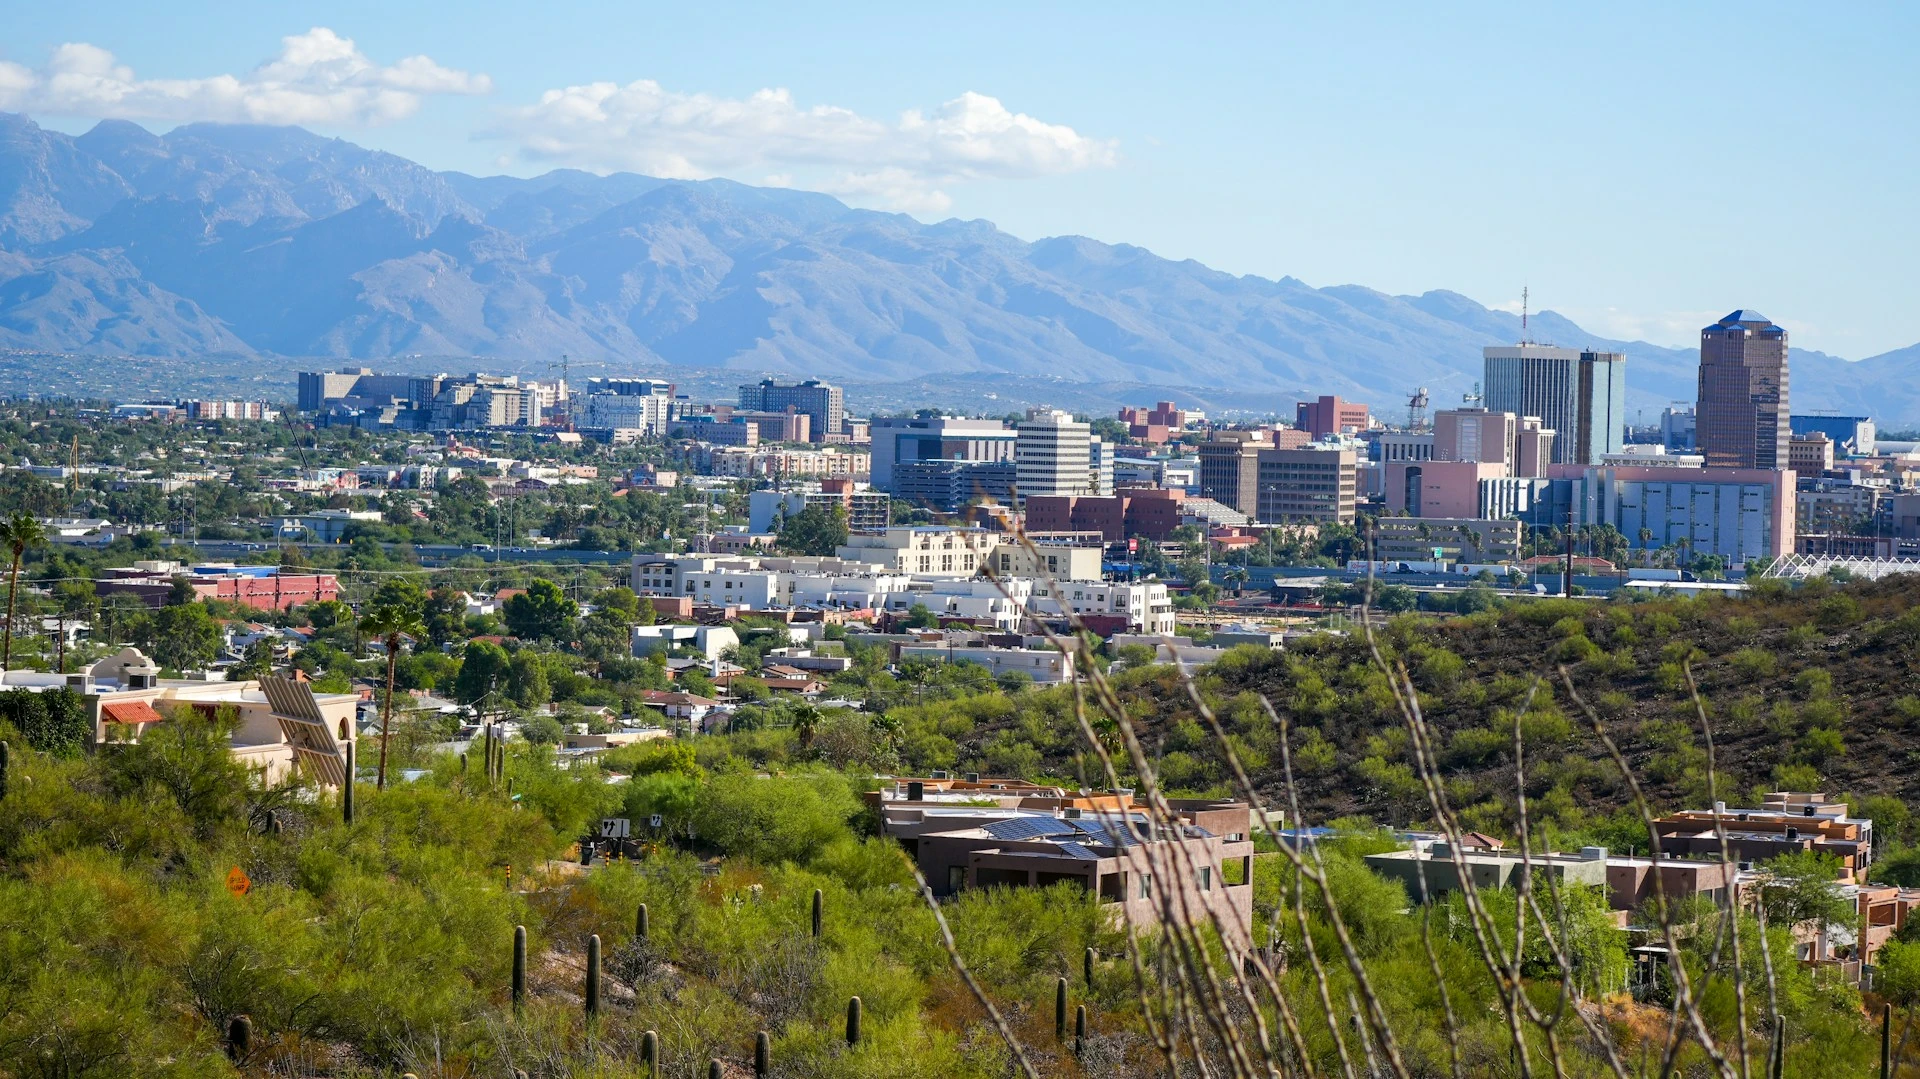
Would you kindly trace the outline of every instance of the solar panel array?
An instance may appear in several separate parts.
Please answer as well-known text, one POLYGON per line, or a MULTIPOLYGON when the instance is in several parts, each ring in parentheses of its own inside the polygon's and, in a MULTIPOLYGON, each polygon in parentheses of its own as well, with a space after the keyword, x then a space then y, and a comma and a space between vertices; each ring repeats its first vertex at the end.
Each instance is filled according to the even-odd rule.
POLYGON ((1077 830, 1072 823, 1051 817, 1033 816, 1021 816, 988 823, 982 827, 993 838, 1005 840, 1028 840, 1057 835, 1074 835, 1077 830))

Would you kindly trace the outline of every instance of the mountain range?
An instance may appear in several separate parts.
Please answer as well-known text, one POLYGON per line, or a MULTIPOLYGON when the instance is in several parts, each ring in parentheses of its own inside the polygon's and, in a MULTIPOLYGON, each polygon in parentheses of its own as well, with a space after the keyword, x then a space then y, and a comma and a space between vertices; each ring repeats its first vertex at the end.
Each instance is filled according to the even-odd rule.
MULTIPOLYGON (((1131 246, 1064 236, 1026 242, 980 220, 925 223, 802 191, 560 170, 529 179, 434 171, 400 157, 290 127, 192 124, 158 135, 125 121, 105 121, 78 137, 43 128, 24 116, 0 113, 0 349, 188 361, 223 356, 258 371, 261 359, 353 359, 406 368, 470 366, 541 374, 564 353, 584 373, 780 374, 876 384, 931 378, 1091 386, 1129 384, 1274 400, 1333 392, 1392 408, 1422 385, 1442 407, 1477 381, 1481 346, 1519 339, 1520 319, 1445 290, 1410 296, 1228 274, 1131 246)), ((1792 357, 1795 407, 1868 411, 1886 424, 1920 422, 1920 345, 1857 362, 1797 349, 1792 357)), ((1549 311, 1531 319, 1533 339, 1627 352, 1632 404, 1647 410, 1694 397, 1695 352, 1602 338, 1549 311)))

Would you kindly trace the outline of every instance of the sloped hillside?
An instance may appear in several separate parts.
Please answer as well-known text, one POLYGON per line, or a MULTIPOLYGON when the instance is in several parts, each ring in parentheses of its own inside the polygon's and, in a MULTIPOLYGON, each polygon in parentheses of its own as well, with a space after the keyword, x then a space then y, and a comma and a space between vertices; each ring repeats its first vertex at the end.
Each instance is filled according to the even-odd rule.
MULTIPOLYGON (((1573 705, 1557 671, 1564 664, 1654 801, 1666 807, 1706 804, 1707 755, 1682 665, 1690 661, 1712 721, 1721 797, 1730 803, 1778 787, 1920 799, 1920 576, 1838 587, 1824 582, 1746 599, 1660 599, 1637 603, 1552 600, 1516 603, 1504 611, 1439 623, 1399 619, 1379 634, 1389 658, 1407 665, 1433 727, 1451 796, 1470 822, 1495 831, 1511 830, 1513 797, 1512 718, 1538 675, 1543 678, 1523 722, 1528 797, 1535 819, 1566 829, 1582 829, 1627 804, 1629 793, 1585 715, 1573 705)), ((1431 816, 1388 687, 1361 638, 1322 636, 1280 653, 1236 652, 1201 677, 1264 793, 1285 805, 1278 736, 1257 699, 1265 695, 1292 725, 1294 763, 1304 815, 1315 822, 1355 813, 1392 823, 1418 822, 1431 816)), ((1227 777, 1217 743, 1200 725, 1172 669, 1151 666, 1118 677, 1171 786, 1224 790, 1227 777)), ((1086 765, 1059 723, 1045 739, 1047 768, 1069 777, 1086 765)), ((984 724, 970 745, 988 754, 1004 730, 1030 734, 1034 723, 984 724)))

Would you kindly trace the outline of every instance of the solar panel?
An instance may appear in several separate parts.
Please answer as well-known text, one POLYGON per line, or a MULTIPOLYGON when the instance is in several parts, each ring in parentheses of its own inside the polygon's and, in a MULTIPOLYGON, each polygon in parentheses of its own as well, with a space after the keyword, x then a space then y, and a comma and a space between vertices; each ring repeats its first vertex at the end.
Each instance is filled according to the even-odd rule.
POLYGON ((1093 851, 1078 842, 1068 841, 1062 841, 1057 844, 1061 852, 1070 857, 1083 860, 1097 860, 1099 856, 1093 851))
POLYGON ((1055 835, 1069 835, 1075 833, 1075 828, 1069 823, 1049 817, 1023 816, 992 822, 983 826, 983 830, 995 839, 1012 840, 1032 839, 1055 835))

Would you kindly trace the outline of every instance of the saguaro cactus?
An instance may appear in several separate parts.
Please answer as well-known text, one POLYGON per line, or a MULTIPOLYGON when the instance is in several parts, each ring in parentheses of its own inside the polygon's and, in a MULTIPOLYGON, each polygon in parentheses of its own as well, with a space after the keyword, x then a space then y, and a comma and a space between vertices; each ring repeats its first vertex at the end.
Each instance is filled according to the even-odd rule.
POLYGON ((602 970, 601 939, 597 933, 588 938, 585 995, 585 1009, 589 1018, 596 1016, 600 1009, 602 970))
POLYGON ((771 1075, 770 1062, 770 1035, 766 1030, 757 1032, 755 1040, 754 1063, 754 1074, 757 1079, 766 1079, 771 1075))
POLYGON ((1055 1018, 1056 1036, 1058 1040, 1064 1041, 1066 1034, 1068 991, 1068 980, 1064 977, 1059 977, 1056 982, 1055 991, 1055 1018))
POLYGON ((638 905, 636 914, 635 931, 636 938, 645 941, 649 935, 649 909, 647 904, 643 902, 638 905))
POLYGON ((250 1018, 245 1015, 236 1015, 229 1020, 226 1036, 226 1050, 230 1059, 237 1063, 243 1061, 250 1054, 252 1042, 252 1026, 250 1018))
POLYGON ((718 1059, 710 1059, 708 1070, 708 1079, 724 1079, 724 1067, 718 1059))
POLYGON ((643 1032, 640 1044, 640 1055, 642 1063, 648 1070, 649 1075, 655 1074, 659 1064, 659 1046, 657 1033, 650 1029, 643 1032))
POLYGON ((846 1021, 846 1040, 850 1048, 857 1046, 861 1039, 862 1004, 860 996, 852 996, 848 1002, 846 1021))
POLYGON ((353 824, 355 807, 354 796, 356 761, 355 744, 349 740, 345 747, 345 775, 342 798, 343 822, 348 825, 353 824))
POLYGON ((1083 965, 1083 975, 1086 988, 1090 991, 1093 986, 1097 956, 1094 948, 1090 946, 1084 950, 1083 965))
POLYGON ((1892 1003, 1884 1003, 1882 1013, 1881 1052, 1880 1079, 1891 1079, 1892 1057, 1892 1003))
POLYGON ((1074 1051, 1076 1056, 1081 1055, 1084 1051, 1087 1032, 1087 1010, 1083 1003, 1082 1005, 1077 1006, 1075 1016, 1075 1032, 1074 1051))
POLYGON ((515 927, 513 940, 511 993, 513 1006, 517 1010, 524 1006, 526 991, 527 965, 527 950, 528 934, 524 925, 515 927))
POLYGON ((817 888, 812 893, 811 922, 812 937, 816 940, 821 939, 823 927, 823 891, 817 888))

